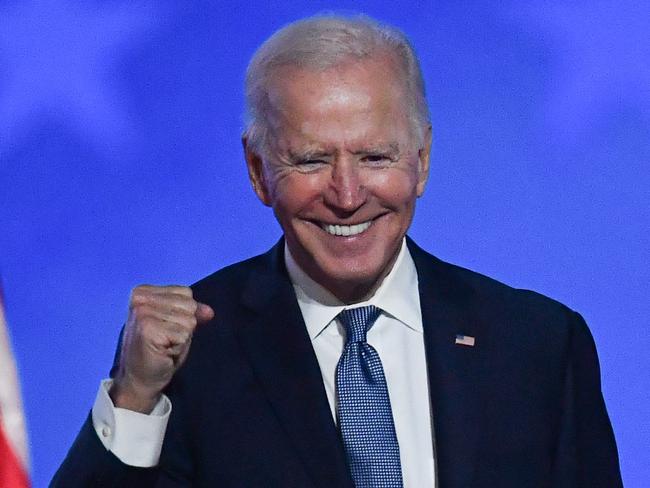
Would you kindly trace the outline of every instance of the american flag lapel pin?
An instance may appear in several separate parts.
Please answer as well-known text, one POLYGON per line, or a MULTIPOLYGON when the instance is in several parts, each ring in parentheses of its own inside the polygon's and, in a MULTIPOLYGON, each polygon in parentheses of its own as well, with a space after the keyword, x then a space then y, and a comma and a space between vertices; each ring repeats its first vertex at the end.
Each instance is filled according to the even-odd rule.
POLYGON ((459 334, 458 333, 455 337, 455 344, 460 345, 462 345, 472 347, 475 345, 475 338, 476 337, 459 334))

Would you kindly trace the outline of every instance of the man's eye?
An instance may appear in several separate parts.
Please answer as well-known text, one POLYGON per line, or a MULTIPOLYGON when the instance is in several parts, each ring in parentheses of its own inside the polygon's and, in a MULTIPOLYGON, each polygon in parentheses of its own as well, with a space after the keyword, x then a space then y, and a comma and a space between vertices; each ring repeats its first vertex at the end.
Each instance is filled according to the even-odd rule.
POLYGON ((370 154, 363 157, 362 160, 363 162, 374 165, 381 164, 389 164, 392 160, 388 155, 382 154, 370 154))
POLYGON ((326 161, 319 159, 307 159, 305 160, 299 160, 296 164, 296 166, 306 169, 309 169, 318 167, 322 165, 326 164, 326 161))

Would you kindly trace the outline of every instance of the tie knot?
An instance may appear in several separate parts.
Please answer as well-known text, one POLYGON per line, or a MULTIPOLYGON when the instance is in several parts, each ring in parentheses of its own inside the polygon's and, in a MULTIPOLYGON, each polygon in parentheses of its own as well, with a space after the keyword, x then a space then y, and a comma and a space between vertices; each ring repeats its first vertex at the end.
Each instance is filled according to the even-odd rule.
POLYGON ((368 306, 343 310, 339 315, 340 320, 346 330, 346 343, 362 342, 366 342, 366 336, 367 332, 374 323, 382 311, 373 305, 368 306))

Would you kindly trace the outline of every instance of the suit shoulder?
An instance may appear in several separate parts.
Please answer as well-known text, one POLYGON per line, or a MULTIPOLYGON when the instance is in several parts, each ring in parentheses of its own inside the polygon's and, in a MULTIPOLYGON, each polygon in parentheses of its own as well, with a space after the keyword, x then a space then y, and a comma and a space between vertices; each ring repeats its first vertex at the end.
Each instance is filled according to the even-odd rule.
POLYGON ((456 275, 473 289, 482 294, 488 299, 508 300, 509 301, 520 302, 524 305, 534 307, 546 308, 552 310, 564 312, 573 312, 569 307, 553 298, 530 289, 514 287, 498 280, 478 272, 454 264, 444 263, 445 265, 449 266, 456 275))
POLYGON ((547 323, 565 323, 575 320, 579 315, 564 304, 554 299, 537 292, 527 289, 513 287, 496 279, 458 265, 445 262, 418 248, 412 252, 419 273, 423 275, 424 279, 434 283, 430 287, 434 293, 443 295, 447 299, 455 303, 460 307, 478 310, 487 314, 507 315, 511 317, 535 317, 547 323))
POLYGON ((532 290, 516 288, 480 273, 452 264, 440 261, 438 265, 444 268, 448 280, 457 291, 454 304, 456 310, 462 310, 471 323, 479 324, 492 331, 493 335, 500 338, 500 347, 507 345, 512 349, 518 348, 526 354, 543 362, 553 357, 561 357, 569 351, 570 345, 577 338, 584 338, 589 343, 591 334, 587 325, 580 315, 559 301, 532 290))

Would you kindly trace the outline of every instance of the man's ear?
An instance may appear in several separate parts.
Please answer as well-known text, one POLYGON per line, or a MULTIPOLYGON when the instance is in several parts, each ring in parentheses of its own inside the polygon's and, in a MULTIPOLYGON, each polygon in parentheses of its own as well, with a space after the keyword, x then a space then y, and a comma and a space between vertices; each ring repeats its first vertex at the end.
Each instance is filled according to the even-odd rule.
POLYGON ((418 152, 418 171, 417 194, 419 198, 424 192, 429 173, 429 165, 432 140, 432 128, 429 124, 424 135, 422 145, 418 152))
POLYGON ((242 137, 242 143, 248 171, 249 179, 256 194, 262 203, 267 206, 271 206, 271 200, 263 169, 263 159, 261 155, 250 146, 248 139, 245 133, 242 137))

